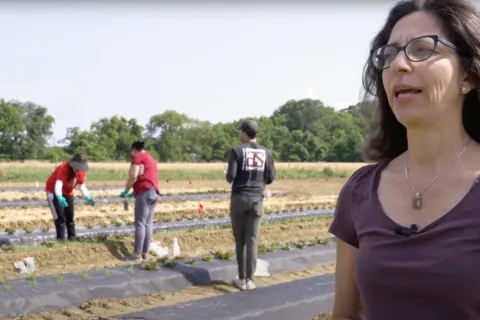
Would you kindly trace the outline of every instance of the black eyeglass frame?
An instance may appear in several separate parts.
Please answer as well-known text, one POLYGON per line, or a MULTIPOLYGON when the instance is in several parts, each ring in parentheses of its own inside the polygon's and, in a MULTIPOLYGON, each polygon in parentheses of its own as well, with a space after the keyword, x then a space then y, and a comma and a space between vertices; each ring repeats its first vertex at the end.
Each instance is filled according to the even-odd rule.
POLYGON ((387 47, 395 48, 397 52, 396 51, 395 58, 402 50, 408 59, 413 62, 419 62, 424 61, 430 58, 434 53, 436 49, 439 42, 447 47, 452 49, 458 52, 458 48, 451 42, 445 38, 438 35, 424 35, 411 40, 403 46, 388 45, 383 45, 371 50, 370 53, 370 59, 374 67, 379 70, 383 70, 387 69, 391 66, 389 64, 387 67, 381 68, 377 67, 374 61, 375 55, 374 57, 375 52, 382 48, 389 48, 387 47), (418 60, 412 59, 408 54, 406 48, 413 42, 423 38, 431 38, 434 42, 433 48, 431 53, 425 58, 418 60))

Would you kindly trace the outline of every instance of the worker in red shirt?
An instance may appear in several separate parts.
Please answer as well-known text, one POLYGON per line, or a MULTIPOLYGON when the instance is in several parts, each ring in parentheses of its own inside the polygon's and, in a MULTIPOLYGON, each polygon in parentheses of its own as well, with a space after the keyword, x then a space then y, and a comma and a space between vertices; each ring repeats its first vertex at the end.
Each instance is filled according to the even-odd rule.
POLYGON ((149 247, 153 237, 153 219, 154 213, 160 192, 159 190, 158 171, 156 160, 145 150, 145 143, 138 140, 132 143, 132 159, 129 171, 129 177, 125 186, 125 190, 120 195, 121 199, 127 196, 135 196, 134 218, 135 224, 135 236, 134 251, 132 255, 126 257, 125 260, 146 260, 147 258, 149 247), (131 188, 133 188, 133 195, 128 193, 131 188))
POLYGON ((51 210, 55 224, 57 240, 65 240, 65 228, 67 232, 68 240, 74 240, 76 236, 74 217, 74 202, 73 191, 75 187, 79 186, 81 192, 87 202, 93 204, 94 200, 89 194, 85 182, 86 172, 89 168, 87 158, 82 154, 75 154, 71 159, 60 164, 49 177, 46 183, 47 200, 51 210))

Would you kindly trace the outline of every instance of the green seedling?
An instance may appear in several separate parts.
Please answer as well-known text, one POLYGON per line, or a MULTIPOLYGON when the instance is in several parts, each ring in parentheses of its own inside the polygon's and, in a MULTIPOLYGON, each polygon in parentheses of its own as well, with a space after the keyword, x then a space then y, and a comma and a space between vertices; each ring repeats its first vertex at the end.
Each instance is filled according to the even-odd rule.
POLYGON ((291 250, 291 248, 289 244, 286 244, 282 246, 282 250, 287 251, 291 250))
POLYGON ((330 243, 330 239, 328 238, 320 238, 322 239, 317 239, 317 244, 325 245, 329 243, 330 243))
POLYGON ((135 267, 131 266, 127 269, 127 271, 129 274, 133 274, 134 272, 134 268, 135 267))
POLYGON ((216 252, 215 254, 214 252, 214 257, 219 260, 229 260, 233 258, 233 253, 231 252, 226 252, 224 253, 220 252, 216 252))
POLYGON ((185 259, 185 264, 191 265, 195 264, 195 260, 193 259, 187 259, 186 261, 185 259))
POLYGON ((47 248, 51 248, 56 244, 53 242, 45 242, 47 241, 43 242, 42 241, 41 245, 47 247, 47 248))
POLYGON ((63 278, 64 279, 62 275, 56 275, 55 277, 57 281, 58 284, 59 282, 59 284, 63 282, 63 278))
POLYGON ((82 279, 88 279, 89 278, 89 274, 86 272, 82 274, 82 279))
POLYGON ((269 252, 275 252, 276 250, 276 246, 274 245, 271 246, 266 248, 266 251, 269 252))
POLYGON ((33 230, 33 229, 28 227, 23 230, 28 234, 32 234, 33 230))
POLYGON ((45 233, 48 232, 50 228, 47 226, 43 226, 41 230, 43 230, 41 231, 45 233))
POLYGON ((166 261, 163 265, 168 268, 175 268, 177 264, 175 261, 166 261))
POLYGON ((185 260, 187 257, 184 255, 180 255, 173 258, 176 260, 185 260))
POLYGON ((111 271, 107 270, 106 272, 105 270, 105 276, 108 276, 106 277, 111 276, 111 271))
POLYGON ((3 286, 3 290, 6 292, 10 291, 11 289, 11 285, 4 284, 3 286))
POLYGON ((2 245, 1 247, 0 245, 1 250, 5 252, 13 252, 15 251, 15 247, 12 245, 2 245))
POLYGON ((212 260, 214 258, 210 255, 202 257, 202 261, 203 261, 207 262, 212 260))
POLYGON ((94 225, 90 223, 86 225, 87 229, 93 229, 94 226, 92 226, 94 225))
POLYGON ((156 263, 145 263, 143 266, 144 269, 150 271, 158 270, 159 269, 159 265, 156 263))
POLYGON ((305 248, 306 245, 305 242, 301 241, 296 243, 295 242, 295 247, 299 249, 301 249, 305 248))
POLYGON ((266 254, 267 250, 267 249, 264 245, 260 245, 258 248, 258 255, 262 255, 266 254))
POLYGON ((167 260, 168 262, 168 257, 166 256, 158 258, 157 259, 156 261, 159 263, 163 263, 162 264, 166 262, 167 260))

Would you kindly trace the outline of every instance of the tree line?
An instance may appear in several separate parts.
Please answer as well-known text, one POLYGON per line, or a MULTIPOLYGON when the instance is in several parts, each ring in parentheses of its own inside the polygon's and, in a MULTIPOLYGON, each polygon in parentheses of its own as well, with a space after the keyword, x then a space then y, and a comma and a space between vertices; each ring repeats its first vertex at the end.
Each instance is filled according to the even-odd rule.
MULTIPOLYGON (((65 137, 58 141, 62 146, 50 146, 48 142, 52 136, 52 127, 56 120, 48 113, 48 108, 34 103, 0 99, 0 158, 4 161, 35 160, 62 161, 76 152, 85 152, 91 161, 129 161, 131 142, 137 139, 145 139, 148 150, 161 162, 210 162, 225 161, 230 148, 239 142, 238 128, 243 119, 232 122, 213 124, 207 121, 201 121, 171 110, 151 116, 147 124, 143 126, 135 119, 128 119, 115 115, 109 118, 103 118, 93 123, 87 131, 77 127, 68 128, 65 137)), ((320 100, 305 99, 301 100, 290 100, 276 110, 269 117, 249 118, 257 121, 260 127, 258 141, 272 151, 277 162, 314 162, 318 161, 347 162, 362 161, 362 148, 365 136, 370 126, 373 103, 359 103, 338 111, 323 104, 320 100)))

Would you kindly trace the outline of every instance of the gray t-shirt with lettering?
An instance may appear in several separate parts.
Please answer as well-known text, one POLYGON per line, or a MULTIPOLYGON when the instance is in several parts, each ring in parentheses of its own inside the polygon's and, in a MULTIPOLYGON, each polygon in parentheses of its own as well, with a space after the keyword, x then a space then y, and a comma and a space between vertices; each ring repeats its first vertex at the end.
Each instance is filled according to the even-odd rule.
POLYGON ((460 203, 449 212, 423 229, 418 234, 407 236, 397 234, 400 226, 387 217, 383 212, 377 193, 381 173, 389 161, 385 161, 365 166, 355 172, 341 190, 330 231, 335 236, 358 249, 358 255, 355 267, 355 274, 366 320, 480 320, 480 185, 477 181, 460 203))

